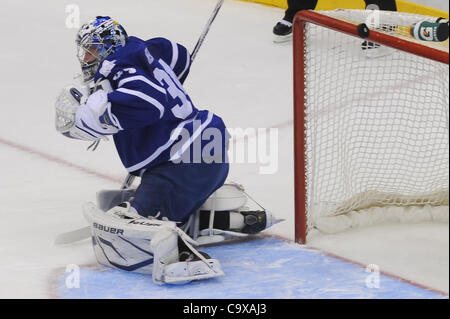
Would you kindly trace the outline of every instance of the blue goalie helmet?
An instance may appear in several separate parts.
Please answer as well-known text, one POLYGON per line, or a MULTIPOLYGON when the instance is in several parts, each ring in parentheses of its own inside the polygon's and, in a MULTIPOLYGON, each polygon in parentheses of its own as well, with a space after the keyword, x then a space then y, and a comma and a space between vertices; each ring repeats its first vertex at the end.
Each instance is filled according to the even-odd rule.
POLYGON ((92 81, 101 62, 107 57, 121 48, 125 46, 128 37, 124 28, 117 22, 107 16, 99 16, 91 21, 81 26, 77 34, 76 40, 77 48, 77 56, 81 65, 83 80, 86 83, 92 81))

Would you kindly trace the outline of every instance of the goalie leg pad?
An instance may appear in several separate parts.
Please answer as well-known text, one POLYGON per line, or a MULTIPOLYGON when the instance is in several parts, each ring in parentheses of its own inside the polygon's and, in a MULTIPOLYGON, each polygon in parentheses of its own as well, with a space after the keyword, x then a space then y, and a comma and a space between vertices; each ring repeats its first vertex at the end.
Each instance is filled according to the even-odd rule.
POLYGON ((105 213, 99 209, 92 203, 86 203, 83 208, 85 216, 90 224, 95 256, 100 264, 123 270, 147 274, 152 274, 153 280, 156 284, 171 283, 185 283, 190 281, 215 277, 223 275, 218 261, 213 259, 203 257, 190 243, 196 243, 179 229, 174 222, 147 218, 137 215, 128 202, 115 207, 105 213), (179 239, 184 243, 183 247, 188 247, 190 253, 199 256, 198 260, 180 262, 179 253, 179 239))
POLYGON ((196 164, 188 163, 177 163, 167 162, 154 168, 148 169, 142 174, 140 183, 136 190, 134 197, 131 201, 132 204, 142 216, 155 216, 159 213, 161 217, 165 217, 172 221, 185 222, 205 201, 209 196, 212 193, 223 184, 228 172, 228 163, 214 163, 210 164, 200 163, 196 164))

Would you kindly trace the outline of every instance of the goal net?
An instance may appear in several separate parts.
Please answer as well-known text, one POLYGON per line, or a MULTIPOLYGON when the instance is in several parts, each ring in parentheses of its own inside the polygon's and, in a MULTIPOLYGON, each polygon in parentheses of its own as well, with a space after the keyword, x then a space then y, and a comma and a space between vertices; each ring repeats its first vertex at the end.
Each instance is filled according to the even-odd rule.
POLYGON ((448 221, 449 183, 449 41, 435 42, 416 40, 409 33, 410 25, 422 21, 435 22, 437 18, 397 12, 354 10, 336 10, 332 11, 300 11, 294 21, 294 111, 296 240, 305 243, 308 233, 314 228, 326 233, 339 232, 350 228, 387 222, 448 221), (357 26, 364 22, 371 30, 368 38, 361 38, 357 26))

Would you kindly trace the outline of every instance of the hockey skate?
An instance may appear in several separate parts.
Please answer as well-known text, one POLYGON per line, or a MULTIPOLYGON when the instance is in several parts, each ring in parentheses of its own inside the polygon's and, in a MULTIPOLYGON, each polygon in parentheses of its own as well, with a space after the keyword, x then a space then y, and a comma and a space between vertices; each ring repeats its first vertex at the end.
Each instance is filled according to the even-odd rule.
POLYGON ((259 206, 254 200, 250 198, 241 185, 232 183, 224 185, 215 192, 202 206, 181 228, 200 245, 212 244, 243 239, 251 235, 255 235, 279 222, 283 221, 283 219, 277 219, 273 213, 261 207, 261 210, 250 210, 246 205, 249 198, 259 206))
POLYGON ((285 20, 281 20, 274 26, 273 31, 274 39, 273 37, 273 42, 278 43, 286 42, 292 39, 292 23, 285 20))

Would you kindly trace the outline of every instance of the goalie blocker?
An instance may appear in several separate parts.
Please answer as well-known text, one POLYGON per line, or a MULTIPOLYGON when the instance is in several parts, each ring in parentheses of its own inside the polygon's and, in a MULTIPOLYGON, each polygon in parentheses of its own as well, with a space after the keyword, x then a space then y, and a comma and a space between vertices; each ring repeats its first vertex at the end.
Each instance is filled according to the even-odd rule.
POLYGON ((128 202, 133 196, 135 190, 104 190, 97 193, 97 205, 88 202, 83 208, 85 216, 91 227, 92 239, 95 256, 100 264, 127 271, 151 274, 155 283, 185 283, 195 280, 211 278, 224 275, 218 260, 213 259, 206 254, 198 251, 194 246, 222 242, 239 237, 245 237, 251 234, 255 234, 281 221, 274 218, 273 214, 265 210, 251 211, 246 206, 248 197, 241 185, 233 184, 225 184, 212 195, 195 214, 191 215, 187 222, 177 228, 177 223, 152 217, 147 218, 139 215, 128 202))

